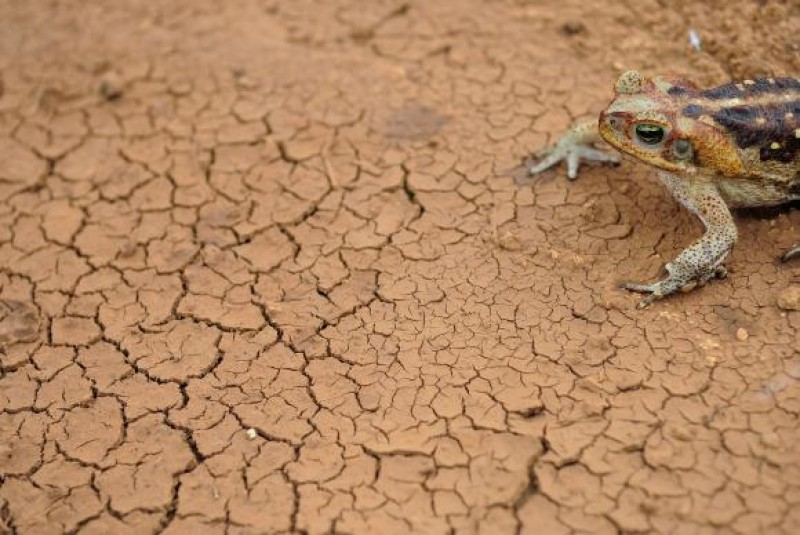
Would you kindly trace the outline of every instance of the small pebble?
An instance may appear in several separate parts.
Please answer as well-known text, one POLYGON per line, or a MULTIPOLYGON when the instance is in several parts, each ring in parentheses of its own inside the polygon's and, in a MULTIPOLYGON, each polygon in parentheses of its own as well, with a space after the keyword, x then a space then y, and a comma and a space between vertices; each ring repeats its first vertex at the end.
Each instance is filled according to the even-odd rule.
POLYGON ((109 101, 113 101, 122 97, 124 92, 124 83, 121 77, 116 73, 110 72, 104 75, 100 83, 99 90, 100 95, 105 99, 109 101))
POLYGON ((567 35, 572 36, 586 32, 586 27, 583 22, 579 21, 570 21, 563 24, 561 28, 562 32, 567 35))
POLYGON ((246 430, 246 435, 249 440, 253 440, 253 439, 257 438, 258 434, 256 430, 254 428, 250 428, 246 430))
POLYGON ((773 432, 769 432, 762 435, 762 442, 767 446, 775 448, 780 446, 781 442, 780 438, 778 434, 773 432))
POLYGON ((736 337, 739 341, 743 342, 747 340, 749 338, 749 334, 747 330, 741 327, 737 329, 736 333, 736 337))
POLYGON ((170 86, 170 90, 173 94, 177 96, 181 96, 188 95, 192 90, 192 83, 185 81, 179 81, 174 83, 170 86))
POLYGON ((678 425, 672 428, 671 435, 675 438, 679 440, 686 441, 690 441, 695 437, 692 433, 687 427, 678 425))
POLYGON ((126 240, 126 242, 120 247, 119 252, 120 257, 125 258, 131 257, 136 253, 137 247, 135 243, 130 240, 126 240))

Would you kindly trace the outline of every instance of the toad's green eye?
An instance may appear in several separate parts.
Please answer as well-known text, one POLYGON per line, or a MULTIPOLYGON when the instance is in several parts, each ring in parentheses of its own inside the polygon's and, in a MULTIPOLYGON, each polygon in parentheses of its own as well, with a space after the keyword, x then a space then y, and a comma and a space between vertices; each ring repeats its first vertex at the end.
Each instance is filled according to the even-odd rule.
POLYGON ((647 145, 655 145, 661 142, 664 138, 665 133, 663 127, 657 125, 645 123, 642 123, 635 126, 635 133, 638 140, 647 145))

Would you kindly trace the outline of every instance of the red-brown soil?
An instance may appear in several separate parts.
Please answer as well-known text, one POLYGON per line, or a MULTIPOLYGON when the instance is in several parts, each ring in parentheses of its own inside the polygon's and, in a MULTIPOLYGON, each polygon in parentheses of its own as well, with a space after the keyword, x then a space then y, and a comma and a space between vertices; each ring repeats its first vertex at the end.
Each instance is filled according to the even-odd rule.
POLYGON ((730 278, 638 311, 636 299, 615 286, 621 279, 648 279, 702 230, 640 164, 586 168, 579 181, 567 183, 562 168, 521 186, 503 173, 581 117, 601 110, 621 69, 683 73, 705 84, 767 74, 800 74, 800 7, 792 1, 378 0, 5 1, 0 3, 0 448, 0 533, 293 533, 324 534, 799 533, 800 529, 800 313, 798 309, 800 262, 777 264, 775 258, 800 239, 800 211, 740 219, 740 243, 728 262, 730 278), (703 40, 700 53, 688 45, 690 27, 703 40))

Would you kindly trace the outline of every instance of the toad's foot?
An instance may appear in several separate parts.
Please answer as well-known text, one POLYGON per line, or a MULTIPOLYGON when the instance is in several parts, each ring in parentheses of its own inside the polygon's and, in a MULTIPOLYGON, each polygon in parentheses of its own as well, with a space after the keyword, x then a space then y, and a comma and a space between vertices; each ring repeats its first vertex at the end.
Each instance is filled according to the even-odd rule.
POLYGON ((538 174, 552 167, 563 160, 567 162, 567 175, 570 180, 574 180, 577 176, 581 161, 592 161, 613 164, 619 164, 621 155, 614 153, 609 153, 591 146, 601 140, 599 135, 596 119, 579 123, 562 136, 553 147, 541 150, 534 154, 535 159, 542 158, 528 169, 530 175, 538 174))
POLYGON ((631 282, 626 282, 619 284, 622 288, 634 292, 648 294, 641 299, 637 305, 638 310, 645 308, 655 301, 680 290, 688 291, 697 286, 701 286, 707 283, 710 279, 714 278, 723 279, 727 277, 727 269, 721 265, 716 266, 711 272, 701 275, 692 280, 686 280, 686 277, 677 276, 673 274, 672 265, 667 265, 667 269, 669 273, 668 277, 658 282, 647 284, 631 282))
POLYGON ((784 254, 781 256, 781 260, 785 262, 790 260, 798 256, 800 256, 800 245, 796 245, 796 246, 789 250, 784 254))

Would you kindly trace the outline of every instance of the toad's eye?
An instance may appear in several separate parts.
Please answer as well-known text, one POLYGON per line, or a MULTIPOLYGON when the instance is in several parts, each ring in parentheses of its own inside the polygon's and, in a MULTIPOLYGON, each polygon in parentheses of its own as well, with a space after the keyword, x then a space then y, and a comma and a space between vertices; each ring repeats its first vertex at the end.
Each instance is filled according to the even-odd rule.
POLYGON ((635 126, 635 134, 638 140, 647 145, 657 145, 663 140, 665 135, 664 128, 657 125, 645 123, 642 123, 635 126))

